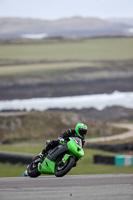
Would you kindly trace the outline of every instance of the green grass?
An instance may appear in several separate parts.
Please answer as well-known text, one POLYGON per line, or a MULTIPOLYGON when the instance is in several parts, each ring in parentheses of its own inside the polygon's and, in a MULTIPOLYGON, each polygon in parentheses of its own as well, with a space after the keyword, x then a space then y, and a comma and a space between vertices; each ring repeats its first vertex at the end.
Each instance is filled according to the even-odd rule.
POLYGON ((96 154, 112 156, 116 155, 117 154, 113 153, 97 150, 85 149, 85 156, 78 162, 77 166, 70 171, 69 174, 98 174, 102 174, 119 173, 133 173, 133 166, 123 166, 107 165, 97 164, 93 164, 93 156, 96 154))
POLYGON ((48 43, 44 41, 44 42, 36 44, 22 44, 24 43, 16 44, 10 44, 0 45, 0 76, 7 76, 26 75, 24 74, 33 75, 47 75, 47 74, 63 72, 66 70, 75 69, 81 67, 108 67, 110 61, 117 62, 117 67, 120 67, 121 65, 120 61, 125 60, 133 60, 133 38, 100 38, 98 39, 85 39, 80 41, 72 42, 53 42, 48 43), (104 63, 106 61, 109 63, 104 63))
POLYGON ((45 43, 45 42, 41 44, 32 44, 22 45, 24 44, 12 45, 8 44, 0 46, 0 58, 5 59, 19 59, 23 60, 28 59, 36 60, 40 59, 57 60, 69 60, 73 59, 84 60, 103 60, 128 59, 133 58, 133 38, 103 38, 101 39, 88 39, 80 41, 74 42, 67 42, 45 43))
POLYGON ((12 165, 14 164, 5 163, 7 164, 1 163, 0 164, 0 177, 18 177, 22 176, 22 175, 26 168, 26 165, 18 164, 12 165))
POLYGON ((5 152, 12 152, 25 153, 38 154, 44 147, 44 145, 43 144, 39 145, 33 145, 29 143, 29 145, 20 145, 22 144, 18 145, 20 144, 16 145, 0 145, 0 152, 4 151, 5 152))
MULTIPOLYGON (((85 149, 85 155, 82 159, 78 161, 77 166, 72 169, 68 174, 70 175, 89 174, 97 174, 122 173, 133 173, 133 166, 123 166, 105 165, 93 164, 93 155, 97 154, 108 155, 116 155, 113 153, 105 152, 97 150, 95 150, 85 149)), ((23 173, 26 168, 26 165, 17 164, 15 165, 10 164, 6 163, 7 164, 1 164, 0 162, 0 177, 9 177, 22 176, 23 173)), ((36 154, 40 151, 40 147, 36 147, 32 149, 30 146, 30 148, 28 147, 29 148, 28 152, 36 154)), ((19 148, 19 151, 27 152, 26 151, 25 147, 24 149, 19 148)))
MULTIPOLYGON (((87 67, 92 66, 92 64, 88 62, 69 62, 67 63, 61 63, 45 64, 37 64, 21 65, 9 66, 11 65, 4 67, 6 66, 1 66, 0 69, 0 76, 4 76, 20 75, 28 74, 33 75, 45 74, 50 74, 54 72, 58 73, 58 71, 62 71, 76 68, 83 66, 81 67, 87 67)), ((94 64, 93 65, 94 67, 94 64)))

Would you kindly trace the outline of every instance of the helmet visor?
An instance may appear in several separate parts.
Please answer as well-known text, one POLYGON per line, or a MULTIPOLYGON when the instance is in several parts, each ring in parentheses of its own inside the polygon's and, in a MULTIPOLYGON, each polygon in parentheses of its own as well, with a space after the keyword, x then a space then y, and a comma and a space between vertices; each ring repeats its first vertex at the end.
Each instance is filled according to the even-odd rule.
POLYGON ((79 131, 79 134, 83 137, 86 135, 87 131, 87 130, 83 128, 79 128, 78 133, 79 131))

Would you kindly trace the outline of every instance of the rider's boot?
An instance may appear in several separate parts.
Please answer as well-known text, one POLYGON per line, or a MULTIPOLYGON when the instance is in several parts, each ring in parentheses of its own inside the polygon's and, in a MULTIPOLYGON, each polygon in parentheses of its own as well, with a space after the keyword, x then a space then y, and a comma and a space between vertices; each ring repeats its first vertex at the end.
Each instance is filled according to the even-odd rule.
POLYGON ((26 177, 28 176, 27 169, 26 169, 23 174, 23 175, 21 176, 26 177))

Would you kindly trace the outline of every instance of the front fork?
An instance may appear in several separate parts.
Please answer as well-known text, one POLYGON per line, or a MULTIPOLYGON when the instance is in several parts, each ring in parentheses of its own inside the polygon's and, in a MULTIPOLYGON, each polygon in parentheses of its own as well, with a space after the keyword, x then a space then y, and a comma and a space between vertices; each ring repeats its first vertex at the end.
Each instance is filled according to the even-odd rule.
POLYGON ((63 158, 62 159, 62 163, 64 163, 65 164, 67 160, 68 160, 71 155, 69 154, 65 154, 63 158))

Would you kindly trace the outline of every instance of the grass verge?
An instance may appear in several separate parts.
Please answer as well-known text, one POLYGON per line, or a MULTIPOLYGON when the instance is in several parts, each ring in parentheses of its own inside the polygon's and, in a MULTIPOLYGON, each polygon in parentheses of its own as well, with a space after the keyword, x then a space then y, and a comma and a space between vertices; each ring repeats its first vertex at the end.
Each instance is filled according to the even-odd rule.
POLYGON ((8 44, 4 45, 1 45, 0 50, 0 59, 15 59, 28 60, 26 59, 32 60, 30 59, 36 60, 40 59, 55 60, 66 60, 70 59, 91 60, 109 60, 114 59, 112 60, 121 59, 127 59, 132 58, 133 44, 133 38, 101 38, 97 39, 87 39, 80 41, 74 42, 60 42, 50 43, 32 44, 22 45, 24 44, 12 45, 8 44))

